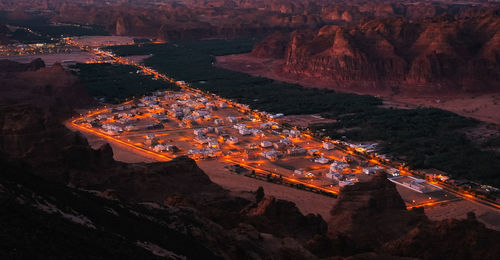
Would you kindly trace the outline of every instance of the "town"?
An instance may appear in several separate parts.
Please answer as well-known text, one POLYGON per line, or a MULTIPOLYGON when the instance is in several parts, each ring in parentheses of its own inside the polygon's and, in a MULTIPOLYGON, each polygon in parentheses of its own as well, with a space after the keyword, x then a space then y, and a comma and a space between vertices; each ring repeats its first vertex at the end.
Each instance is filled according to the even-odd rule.
MULTIPOLYGON (((374 154, 375 144, 354 144, 333 140, 318 140, 309 134, 293 128, 284 128, 280 122, 281 114, 272 114, 251 110, 246 106, 218 97, 189 90, 189 86, 184 81, 177 81, 176 84, 182 87, 183 91, 158 91, 147 96, 95 111, 73 120, 73 125, 83 130, 92 132, 145 152, 156 155, 158 159, 166 160, 180 156, 188 156, 196 160, 219 160, 231 165, 236 165, 244 170, 250 176, 260 173, 276 177, 285 181, 301 184, 315 191, 335 196, 341 188, 367 179, 371 175, 383 170, 387 172, 392 181, 420 194, 440 192, 441 188, 424 180, 410 176, 400 176, 402 171, 407 175, 407 171, 393 167, 389 168, 380 164, 378 160, 363 160, 356 153, 374 154)), ((433 196, 434 203, 439 197, 443 200, 449 200, 444 196, 433 196)))

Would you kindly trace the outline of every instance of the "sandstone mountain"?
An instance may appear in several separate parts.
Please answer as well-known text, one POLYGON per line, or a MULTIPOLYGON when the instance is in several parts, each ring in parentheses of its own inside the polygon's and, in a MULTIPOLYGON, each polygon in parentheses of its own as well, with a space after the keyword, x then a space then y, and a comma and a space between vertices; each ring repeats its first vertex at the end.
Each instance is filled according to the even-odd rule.
POLYGON ((271 35, 255 46, 253 52, 256 56, 279 57, 285 60, 282 71, 290 75, 303 76, 331 81, 334 84, 340 84, 366 86, 380 85, 389 86, 409 86, 420 89, 431 90, 450 89, 468 91, 499 91, 500 81, 500 16, 494 12, 484 15, 472 18, 462 19, 443 17, 413 21, 403 18, 376 19, 354 26, 325 26, 318 30, 298 30, 292 33, 288 42, 284 41, 287 37, 271 35), (287 51, 281 56, 283 48, 287 51))

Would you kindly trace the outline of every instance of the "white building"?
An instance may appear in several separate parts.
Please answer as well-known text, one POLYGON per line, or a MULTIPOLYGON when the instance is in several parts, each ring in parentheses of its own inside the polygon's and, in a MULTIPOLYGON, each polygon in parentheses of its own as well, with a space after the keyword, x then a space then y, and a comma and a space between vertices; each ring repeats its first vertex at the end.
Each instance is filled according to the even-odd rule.
POLYGON ((400 176, 400 171, 398 169, 394 168, 389 168, 391 169, 387 169, 387 173, 391 176, 396 177, 396 176, 400 176))
POLYGON ((290 130, 288 135, 293 138, 297 138, 300 137, 300 131, 298 130, 291 129, 293 130, 290 130))
POLYGON ((347 163, 339 161, 334 161, 330 166, 330 172, 342 172, 344 169, 349 167, 349 165, 347 163))
POLYGON ((294 171, 295 176, 296 175, 300 175, 300 176, 304 174, 306 172, 302 169, 297 169, 295 170, 294 171))
POLYGON ((280 118, 284 116, 284 114, 282 113, 276 113, 278 114, 271 115, 270 118, 275 119, 276 118, 280 118))
POLYGON ((363 173, 368 175, 375 174, 377 171, 381 170, 381 167, 377 166, 373 166, 375 167, 367 167, 362 169, 362 171, 363 173))
POLYGON ((314 160, 316 163, 325 164, 329 163, 330 160, 328 158, 322 157, 318 157, 320 158, 317 158, 314 160))
POLYGON ((243 129, 239 129, 239 131, 238 131, 240 135, 244 136, 248 135, 252 135, 252 131, 246 128, 241 128, 243 129))
POLYGON ((266 148, 272 147, 273 143, 272 145, 272 142, 268 141, 263 141, 260 143, 261 147, 266 148))
POLYGON ((262 156, 272 161, 274 161, 278 159, 279 159, 280 153, 278 151, 272 150, 270 151, 265 151, 261 153, 262 156))
POLYGON ((335 148, 334 144, 329 142, 323 142, 323 148, 327 150, 331 150, 335 148))

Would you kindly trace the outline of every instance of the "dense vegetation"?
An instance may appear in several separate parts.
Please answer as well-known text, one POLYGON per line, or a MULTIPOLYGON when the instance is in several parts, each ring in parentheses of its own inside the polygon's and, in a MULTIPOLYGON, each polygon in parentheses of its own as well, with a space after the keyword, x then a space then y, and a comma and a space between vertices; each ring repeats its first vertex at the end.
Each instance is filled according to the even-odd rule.
POLYGON ((52 25, 49 24, 45 25, 35 25, 29 26, 32 30, 41 34, 46 35, 52 37, 62 37, 83 36, 110 35, 102 27, 95 25, 76 25, 78 24, 70 25, 52 25))
POLYGON ((103 63, 98 64, 77 64, 75 68, 79 69, 78 75, 83 83, 88 89, 90 94, 95 97, 104 98, 104 101, 110 103, 119 103, 124 101, 129 98, 136 96, 140 96, 157 90, 170 89, 175 90, 179 88, 176 85, 159 80, 155 81, 152 77, 136 73, 137 69, 133 66, 122 65, 103 63))
POLYGON ((119 56, 153 54, 151 58, 145 60, 145 64, 177 79, 187 81, 194 87, 206 90, 268 112, 281 112, 287 114, 300 114, 321 113, 326 117, 336 119, 337 123, 319 126, 316 130, 324 129, 327 135, 337 138, 344 136, 355 141, 382 141, 380 152, 391 154, 407 162, 411 168, 436 168, 450 173, 456 178, 466 178, 492 184, 499 186, 500 154, 482 151, 459 130, 476 125, 477 121, 438 109, 424 108, 407 110, 380 108, 381 100, 374 97, 340 93, 329 90, 312 89, 249 75, 212 66, 215 56, 247 52, 252 49, 253 40, 239 40, 231 41, 213 40, 172 44, 154 44, 138 46, 117 46, 109 48, 119 56))
POLYGON ((57 41, 49 37, 41 35, 37 35, 23 29, 17 29, 11 34, 9 38, 13 40, 15 40, 25 44, 40 43, 53 43, 57 41))

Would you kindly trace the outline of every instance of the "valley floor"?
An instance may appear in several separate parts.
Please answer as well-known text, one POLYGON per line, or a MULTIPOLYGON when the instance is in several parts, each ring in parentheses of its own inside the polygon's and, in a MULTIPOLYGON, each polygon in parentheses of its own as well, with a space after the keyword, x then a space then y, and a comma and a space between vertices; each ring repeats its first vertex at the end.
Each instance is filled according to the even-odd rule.
POLYGON ((237 54, 217 57, 216 66, 227 69, 241 72, 256 76, 260 76, 290 83, 296 83, 308 87, 327 88, 349 93, 373 95, 382 98, 386 106, 397 108, 415 108, 419 106, 440 108, 441 109, 450 111, 466 117, 471 117, 481 121, 500 125, 500 93, 476 94, 478 93, 462 94, 415 92, 402 91, 395 95, 392 90, 385 88, 370 87, 368 88, 354 88, 350 86, 341 86, 330 81, 313 78, 301 77, 285 75, 280 69, 284 61, 280 60, 264 58, 258 58, 247 53, 245 54, 237 54))

